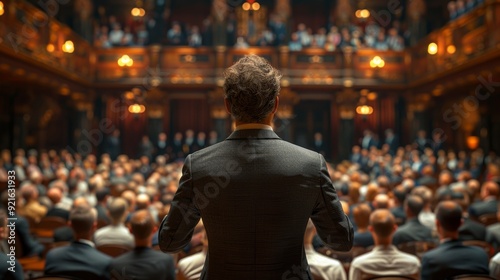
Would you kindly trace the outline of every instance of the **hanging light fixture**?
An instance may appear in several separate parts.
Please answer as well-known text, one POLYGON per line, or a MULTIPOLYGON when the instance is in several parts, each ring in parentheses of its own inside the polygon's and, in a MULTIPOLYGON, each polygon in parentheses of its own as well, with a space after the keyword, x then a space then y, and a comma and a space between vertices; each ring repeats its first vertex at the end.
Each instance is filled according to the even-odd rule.
POLYGON ((373 113, 373 107, 368 105, 359 105, 361 106, 357 106, 356 111, 357 114, 364 115, 369 115, 373 113))

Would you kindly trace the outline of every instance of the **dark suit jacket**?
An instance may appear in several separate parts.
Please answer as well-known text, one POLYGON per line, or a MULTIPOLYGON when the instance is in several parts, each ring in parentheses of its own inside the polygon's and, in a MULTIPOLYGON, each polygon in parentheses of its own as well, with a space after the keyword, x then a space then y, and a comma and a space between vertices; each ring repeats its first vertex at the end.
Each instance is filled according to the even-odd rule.
POLYGON ((459 238, 461 241, 470 240, 478 240, 485 241, 486 239, 486 227, 483 225, 468 218, 466 218, 465 220, 464 218, 464 222, 462 225, 459 229, 459 238))
POLYGON ((0 252, 0 279, 5 280, 23 280, 24 278, 22 265, 21 267, 20 263, 16 260, 14 261, 14 265, 13 269, 10 263, 10 257, 8 256, 4 253, 0 252))
POLYGON ((53 236, 54 242, 63 242, 65 241, 70 242, 74 241, 74 234, 72 228, 68 226, 64 226, 54 230, 54 232, 53 236))
POLYGON ((16 222, 16 226, 15 230, 18 238, 20 239, 22 248, 22 256, 16 256, 17 258, 27 256, 32 256, 39 255, 44 251, 44 246, 37 241, 31 236, 29 223, 24 217, 18 216, 14 216, 17 218, 16 222))
POLYGON ((79 277, 83 279, 109 279, 109 267, 112 259, 109 256, 105 255, 89 245, 78 241, 74 241, 68 246, 52 249, 47 253, 44 274, 49 275, 68 276, 79 277))
POLYGON ((67 220, 69 219, 69 211, 60 208, 52 207, 47 212, 46 217, 59 217, 64 219, 67 220))
POLYGON ((352 225, 344 213, 329 176, 324 158, 319 154, 283 141, 272 130, 240 130, 233 133, 224 141, 192 154, 186 158, 178 191, 175 195, 168 215, 162 222, 159 234, 159 245, 163 252, 177 252, 189 243, 195 226, 202 216, 209 242, 207 257, 201 279, 231 280, 236 279, 284 279, 295 276, 301 279, 312 279, 303 248, 303 238, 308 219, 312 219, 322 240, 335 250, 348 251, 352 247, 353 237, 352 225))
POLYGON ((151 279, 164 280, 175 280, 175 267, 172 255, 162 253, 146 247, 139 247, 112 260, 110 268, 111 278, 119 280, 126 278, 132 280, 147 280, 151 279))
POLYGON ((110 220, 107 214, 107 210, 103 205, 99 204, 98 203, 95 207, 97 211, 97 220, 102 220, 108 222, 106 223, 110 223, 110 220))
POLYGON ((478 217, 485 214, 493 214, 497 212, 497 207, 498 201, 496 200, 490 200, 488 201, 482 201, 473 203, 469 208, 469 213, 471 217, 478 217))
POLYGON ((408 242, 415 241, 433 241, 432 235, 432 231, 427 227, 421 224, 417 218, 412 218, 407 220, 405 224, 399 227, 396 231, 393 238, 393 245, 397 245, 408 242))
POLYGON ((434 249, 424 254, 422 260, 422 270, 421 279, 426 280, 443 280, 462 274, 489 274, 488 261, 488 256, 483 249, 473 246, 465 246, 459 241, 455 240, 446 242, 434 249))

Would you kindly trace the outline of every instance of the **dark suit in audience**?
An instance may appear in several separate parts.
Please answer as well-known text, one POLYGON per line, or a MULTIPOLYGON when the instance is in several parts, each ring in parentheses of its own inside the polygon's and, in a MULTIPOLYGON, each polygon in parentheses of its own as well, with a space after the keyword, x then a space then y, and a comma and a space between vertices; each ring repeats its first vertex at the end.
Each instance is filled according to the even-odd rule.
MULTIPOLYGON (((41 254, 44 250, 44 246, 37 241, 32 237, 30 233, 30 229, 28 221, 24 217, 18 216, 14 217, 17 218, 15 231, 17 236, 21 242, 22 248, 22 256, 33 256, 41 254)), ((21 256, 17 256, 18 258, 21 256)))
POLYGON ((54 230, 54 234, 53 236, 54 242, 70 242, 74 241, 74 235, 73 231, 70 227, 66 226, 65 226, 54 230))
POLYGON ((59 217, 67 221, 69 218, 69 211, 61 208, 55 207, 53 207, 49 209, 46 215, 46 217, 59 217))
POLYGON ((112 260, 110 268, 112 279, 123 279, 118 276, 127 277, 127 279, 144 280, 154 279, 163 280, 175 280, 175 267, 173 259, 169 254, 165 254, 147 247, 136 247, 134 250, 124 254, 112 260))
POLYGON ((457 240, 451 240, 443 243, 435 249, 430 251, 423 255, 422 262, 422 270, 421 279, 430 280, 442 280, 462 274, 489 274, 488 261, 488 255, 481 248, 473 246, 466 246, 457 240))
POLYGON ((465 220, 464 218, 464 222, 462 225, 459 229, 459 240, 463 241, 468 240, 478 240, 485 241, 486 239, 486 227, 483 225, 468 218, 466 218, 465 220))
POLYGON ((10 259, 10 257, 5 254, 0 252, 0 279, 5 280, 23 280, 24 278, 23 271, 22 267, 16 259, 15 263, 14 270, 15 271, 9 270, 12 269, 10 263, 9 265, 10 259))
POLYGON ((495 224, 488 226, 486 230, 486 241, 489 243, 498 251, 500 247, 500 223, 495 223, 495 224))
POLYGON ((362 247, 367 248, 374 245, 374 241, 372 235, 369 231, 365 232, 361 232, 363 233, 356 232, 354 233, 353 246, 358 246, 362 247))
POLYGON ((85 279, 109 279, 109 266, 111 262, 111 258, 98 251, 92 246, 86 242, 74 241, 68 246, 54 249, 48 252, 44 272, 47 275, 58 275, 82 277, 85 279))
POLYGON ((495 214, 497 211, 497 207, 498 201, 493 199, 489 200, 476 202, 471 205, 469 209, 469 214, 473 217, 478 217, 485 214, 495 214))
POLYGON ((432 235, 432 231, 427 227, 423 225, 419 222, 418 218, 410 218, 405 224, 398 228, 398 229, 394 235, 393 240, 393 245, 397 245, 408 242, 415 241, 433 241, 432 235))

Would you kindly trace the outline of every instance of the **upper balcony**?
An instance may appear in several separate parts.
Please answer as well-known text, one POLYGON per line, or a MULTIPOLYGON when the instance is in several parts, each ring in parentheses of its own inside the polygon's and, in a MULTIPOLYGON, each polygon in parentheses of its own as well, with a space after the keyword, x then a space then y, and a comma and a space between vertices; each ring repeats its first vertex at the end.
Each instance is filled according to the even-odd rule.
POLYGON ((157 45, 145 47, 122 47, 106 49, 95 48, 64 25, 50 18, 42 11, 23 1, 3 0, 4 14, 0 16, 0 54, 2 58, 0 71, 5 74, 3 80, 21 82, 25 79, 56 86, 62 83, 71 88, 128 88, 140 85, 158 87, 212 87, 220 85, 223 70, 245 54, 251 53, 261 55, 282 71, 285 85, 296 88, 341 88, 345 87, 405 89, 409 86, 418 87, 434 83, 440 78, 447 77, 465 70, 483 65, 500 57, 500 0, 490 0, 472 12, 431 33, 415 46, 400 52, 365 49, 347 49, 332 52, 311 48, 296 52, 289 51, 287 47, 252 47, 244 50, 222 47, 166 47, 157 45), (119 67, 118 60, 126 55, 131 60, 119 67))

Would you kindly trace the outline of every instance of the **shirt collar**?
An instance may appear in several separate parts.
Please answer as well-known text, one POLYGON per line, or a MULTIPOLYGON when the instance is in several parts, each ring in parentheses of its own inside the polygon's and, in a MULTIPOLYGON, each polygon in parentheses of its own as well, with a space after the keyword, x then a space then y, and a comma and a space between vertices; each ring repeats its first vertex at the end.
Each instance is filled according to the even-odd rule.
POLYGON ((84 239, 79 239, 78 242, 88 245, 91 247, 95 248, 95 245, 92 241, 84 239))
POLYGON ((374 246, 373 250, 371 251, 382 251, 382 250, 386 251, 390 251, 397 250, 395 246, 391 244, 389 245, 380 245, 374 246))
POLYGON ((272 127, 268 125, 256 123, 248 123, 250 124, 246 124, 238 125, 235 129, 235 131, 241 130, 252 129, 264 129, 273 131, 272 127))

